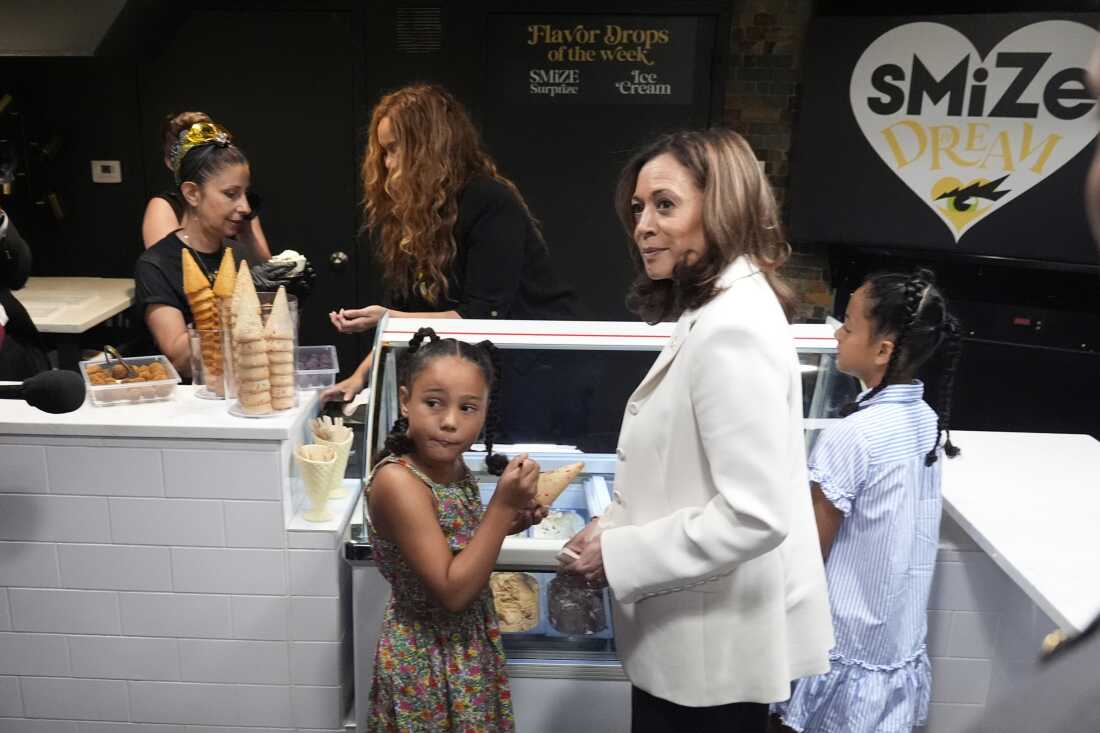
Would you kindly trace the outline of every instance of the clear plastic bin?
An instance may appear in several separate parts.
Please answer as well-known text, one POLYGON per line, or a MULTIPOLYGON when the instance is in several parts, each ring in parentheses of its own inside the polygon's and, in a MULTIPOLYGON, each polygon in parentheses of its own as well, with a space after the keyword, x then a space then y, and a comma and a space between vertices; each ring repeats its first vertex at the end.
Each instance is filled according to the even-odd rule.
POLYGON ((336 375, 339 370, 336 349, 331 344, 322 346, 299 346, 296 350, 296 365, 297 389, 302 390, 322 389, 334 384, 336 375))
POLYGON ((177 385, 181 380, 179 374, 169 360, 163 355, 126 358, 126 363, 134 367, 141 367, 157 362, 161 363, 168 375, 167 379, 148 381, 124 383, 95 384, 89 373, 89 367, 109 369, 118 364, 114 360, 109 364, 101 359, 80 362, 80 368, 91 403, 96 406, 104 406, 159 401, 172 399, 177 385))

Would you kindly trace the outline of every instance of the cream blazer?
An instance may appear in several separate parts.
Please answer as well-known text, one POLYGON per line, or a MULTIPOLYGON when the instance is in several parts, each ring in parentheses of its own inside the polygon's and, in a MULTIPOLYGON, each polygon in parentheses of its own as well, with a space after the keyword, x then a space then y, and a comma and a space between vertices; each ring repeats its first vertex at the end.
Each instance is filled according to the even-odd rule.
POLYGON ((686 706, 711 706, 736 702, 777 702, 789 698, 791 680, 828 671, 833 638, 824 572, 809 490, 804 442, 801 374, 790 329, 777 298, 761 272, 744 256, 728 266, 719 280, 723 291, 697 311, 684 313, 668 343, 627 403, 619 439, 612 506, 603 518, 602 551, 607 578, 614 597, 615 645, 632 684, 658 697, 686 706))

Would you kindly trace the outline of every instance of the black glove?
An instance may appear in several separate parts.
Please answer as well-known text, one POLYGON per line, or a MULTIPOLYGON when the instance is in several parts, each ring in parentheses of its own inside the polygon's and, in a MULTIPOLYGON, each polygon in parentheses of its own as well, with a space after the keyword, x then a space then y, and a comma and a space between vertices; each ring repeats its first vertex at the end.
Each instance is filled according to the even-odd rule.
POLYGON ((313 283, 317 275, 308 259, 302 271, 295 275, 290 274, 296 267, 291 263, 276 263, 268 262, 250 267, 253 283, 258 291, 277 291, 280 286, 286 286, 287 292, 301 300, 311 293, 313 283))

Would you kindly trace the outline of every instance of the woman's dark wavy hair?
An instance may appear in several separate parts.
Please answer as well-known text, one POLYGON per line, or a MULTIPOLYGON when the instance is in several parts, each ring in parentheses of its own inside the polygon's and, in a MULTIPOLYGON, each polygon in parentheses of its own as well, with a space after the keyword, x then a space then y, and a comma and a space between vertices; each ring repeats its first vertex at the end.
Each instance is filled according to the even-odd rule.
MULTIPOLYGON (((410 341, 397 366, 397 385, 410 390, 418 374, 434 359, 449 356, 455 356, 470 362, 478 367, 490 389, 488 409, 483 433, 486 452, 486 465, 490 473, 500 476, 509 462, 504 455, 493 453, 493 442, 499 428, 501 375, 498 351, 493 343, 487 340, 474 344, 450 338, 442 339, 430 328, 420 328, 410 341)), ((375 465, 388 456, 409 454, 415 451, 415 444, 408 434, 408 418, 403 416, 395 421, 386 439, 384 449, 376 460, 375 465)))
POLYGON ((783 237, 775 198, 751 148, 742 136, 728 129, 715 128, 705 131, 682 131, 663 136, 633 157, 621 171, 615 194, 615 209, 630 239, 629 252, 637 274, 627 297, 627 306, 649 323, 675 319, 686 310, 698 308, 719 294, 718 279, 725 268, 739 256, 746 255, 761 269, 788 316, 793 312, 795 301, 793 293, 776 272, 789 256, 790 247, 783 237), (634 240, 636 221, 631 205, 639 173, 646 163, 665 153, 672 155, 690 174, 703 196, 703 227, 707 246, 703 255, 693 264, 678 264, 671 279, 654 281, 646 275, 641 255, 634 240))
POLYGON ((935 283, 935 273, 922 267, 911 274, 885 273, 873 275, 865 281, 867 309, 866 315, 872 326, 874 337, 892 337, 894 346, 882 380, 858 400, 842 408, 841 415, 851 414, 890 384, 909 381, 926 362, 942 348, 945 358, 945 366, 941 376, 936 442, 925 456, 925 463, 929 466, 936 462, 941 437, 946 432, 944 450, 948 457, 955 457, 961 452, 951 441, 949 429, 953 386, 961 351, 961 328, 958 320, 949 312, 946 299, 935 283))

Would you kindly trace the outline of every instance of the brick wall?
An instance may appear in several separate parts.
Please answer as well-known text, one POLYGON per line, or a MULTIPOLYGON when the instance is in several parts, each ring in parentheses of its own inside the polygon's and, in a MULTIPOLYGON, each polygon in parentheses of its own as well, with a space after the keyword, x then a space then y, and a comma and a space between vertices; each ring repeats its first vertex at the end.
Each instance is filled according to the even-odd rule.
MULTIPOLYGON (((813 0, 751 0, 746 2, 735 2, 731 27, 730 65, 725 110, 726 123, 744 135, 760 159, 766 163, 766 172, 774 188, 786 220, 789 203, 786 197, 790 172, 789 163, 793 130, 798 111, 801 51, 812 12, 813 0)), ((821 321, 831 312, 833 295, 826 281, 824 251, 810 248, 801 248, 794 253, 782 272, 799 296, 800 304, 796 320, 800 322, 821 321)))

